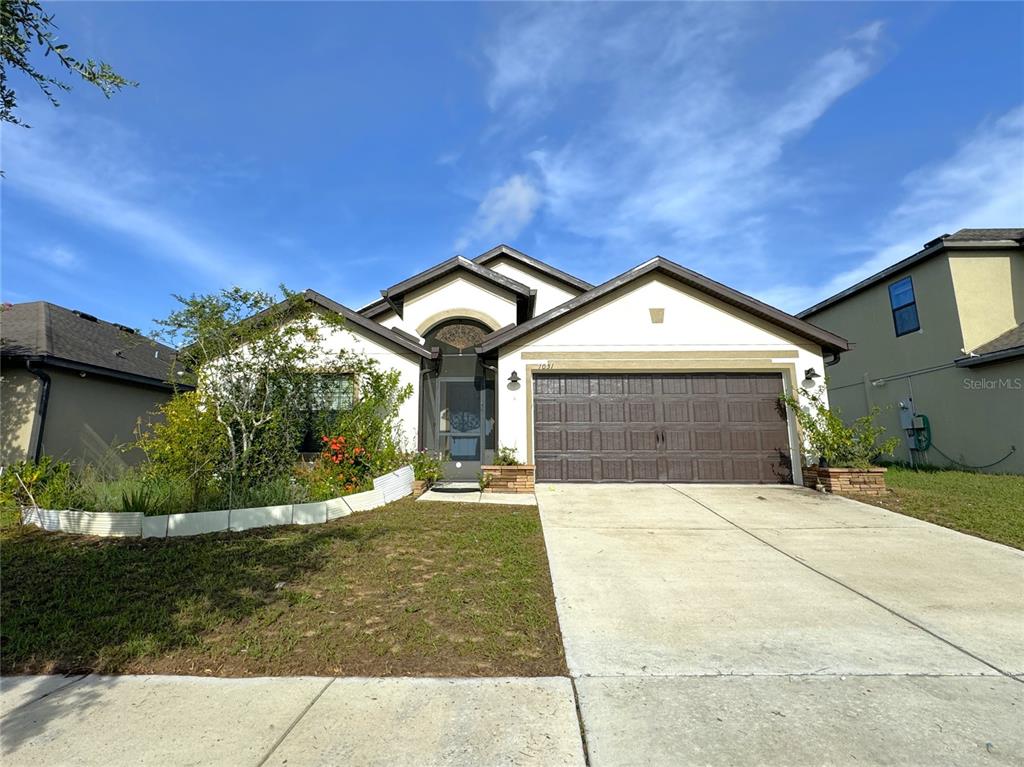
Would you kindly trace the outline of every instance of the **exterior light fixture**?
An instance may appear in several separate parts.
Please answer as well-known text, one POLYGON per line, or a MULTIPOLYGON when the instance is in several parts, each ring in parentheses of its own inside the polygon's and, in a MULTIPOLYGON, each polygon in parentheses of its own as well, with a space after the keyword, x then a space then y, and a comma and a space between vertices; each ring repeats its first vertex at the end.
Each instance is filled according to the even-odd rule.
POLYGON ((517 385, 521 382, 517 372, 513 370, 508 379, 508 383, 513 386, 517 385))
POLYGON ((805 372, 805 380, 813 381, 813 380, 822 377, 816 371, 814 367, 808 368, 805 372))

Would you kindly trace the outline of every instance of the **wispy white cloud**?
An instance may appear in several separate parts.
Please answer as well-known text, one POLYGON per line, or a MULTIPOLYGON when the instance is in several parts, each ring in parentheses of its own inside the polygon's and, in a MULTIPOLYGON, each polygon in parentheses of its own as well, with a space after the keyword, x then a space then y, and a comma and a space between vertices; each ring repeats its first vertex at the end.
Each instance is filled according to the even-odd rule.
POLYGON ((472 221, 456 242, 455 247, 456 251, 462 251, 469 246, 484 241, 501 240, 515 238, 532 219, 540 202, 540 193, 525 175, 513 175, 502 183, 491 188, 486 194, 480 204, 472 221))
MULTIPOLYGON (((621 15, 608 6, 539 6, 512 15, 506 20, 489 49, 493 70, 487 96, 499 122, 510 116, 514 126, 538 124, 570 94, 588 93, 587 112, 574 121, 574 130, 563 141, 547 141, 526 153, 536 171, 546 217, 554 227, 600 242, 606 251, 650 256, 663 249, 674 252, 678 243, 756 242, 771 211, 787 205, 801 206, 811 183, 795 168, 785 166, 785 150, 806 133, 837 101, 871 75, 879 63, 878 46, 884 24, 876 21, 823 48, 787 79, 755 88, 740 81, 737 60, 748 54, 756 25, 747 6, 646 6, 621 15)), ((767 266, 746 248, 724 248, 708 254, 710 261, 724 257, 760 270, 767 266)))
POLYGON ((448 166, 455 165, 461 157, 461 152, 455 151, 447 151, 438 156, 436 160, 436 164, 442 166, 448 166))
MULTIPOLYGON (((5 188, 50 206, 63 216, 124 237, 142 256, 165 260, 229 284, 243 281, 252 285, 273 285, 270 271, 239 253, 235 245, 207 232, 203 223, 192 218, 175 215, 169 202, 175 199, 175 187, 181 180, 175 171, 165 173, 137 135, 111 120, 60 112, 59 119, 53 110, 41 109, 31 118, 32 129, 12 128, 3 132, 5 188)), ((55 266, 69 267, 77 261, 73 253, 54 249, 48 253, 55 266)))
POLYGON ((44 245, 31 252, 30 256, 35 260, 52 268, 63 271, 74 271, 81 267, 82 263, 81 257, 67 246, 60 244, 54 245, 44 245))
POLYGON ((789 310, 801 310, 920 250, 925 242, 962 228, 996 228, 1020 226, 1024 220, 1024 104, 995 119, 984 122, 947 157, 914 170, 903 179, 904 194, 901 202, 869 233, 865 233, 858 264, 816 284, 778 286, 761 292, 761 297, 789 310))

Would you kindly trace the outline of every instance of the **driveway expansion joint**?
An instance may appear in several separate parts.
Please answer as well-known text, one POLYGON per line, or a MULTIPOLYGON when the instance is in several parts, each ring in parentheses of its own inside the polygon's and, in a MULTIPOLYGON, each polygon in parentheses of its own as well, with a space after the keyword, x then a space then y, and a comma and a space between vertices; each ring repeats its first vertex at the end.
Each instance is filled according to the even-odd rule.
POLYGON ((275 752, 299 723, 312 708, 336 679, 336 677, 330 679, 294 719, 285 730, 272 745, 262 759, 257 763, 257 767, 263 767, 275 752))
POLYGON ((772 543, 721 514, 703 502, 684 492, 674 485, 668 485, 671 489, 758 541, 791 560, 877 606, 945 644, 1005 676, 1018 682, 1023 682, 1020 678, 988 661, 876 599, 862 592, 839 579, 818 569, 802 559, 772 544, 772 543))

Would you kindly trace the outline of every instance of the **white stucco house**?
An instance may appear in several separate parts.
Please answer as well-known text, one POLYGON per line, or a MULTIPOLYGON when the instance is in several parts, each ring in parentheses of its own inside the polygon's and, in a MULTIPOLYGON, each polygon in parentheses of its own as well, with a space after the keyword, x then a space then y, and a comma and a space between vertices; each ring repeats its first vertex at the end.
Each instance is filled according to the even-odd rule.
POLYGON ((515 448, 521 460, 535 464, 538 482, 800 482, 800 459, 795 419, 779 404, 778 395, 811 384, 850 345, 842 338, 660 257, 647 261, 596 286, 502 244, 471 260, 457 256, 382 290, 380 299, 355 311, 309 289, 304 296, 322 310, 339 313, 346 321, 335 342, 362 352, 399 371, 416 392, 400 414, 410 446, 446 454, 448 478, 474 478, 499 445, 515 448))

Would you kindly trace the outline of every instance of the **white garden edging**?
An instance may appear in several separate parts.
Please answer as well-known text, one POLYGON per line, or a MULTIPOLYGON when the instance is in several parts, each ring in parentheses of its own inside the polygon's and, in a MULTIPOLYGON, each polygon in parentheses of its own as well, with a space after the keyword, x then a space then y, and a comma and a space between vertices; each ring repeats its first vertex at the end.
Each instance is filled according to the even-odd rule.
POLYGON ((325 501, 308 503, 154 516, 124 512, 93 512, 28 508, 22 509, 22 522, 50 531, 110 537, 139 536, 146 538, 184 537, 216 532, 250 530, 264 527, 293 524, 305 525, 323 523, 361 511, 371 510, 411 494, 414 475, 411 465, 374 479, 374 489, 325 501))
POLYGON ((75 510, 49 510, 37 508, 27 508, 22 510, 22 521, 26 524, 33 524, 47 531, 56 531, 69 533, 110 537, 138 536, 142 534, 144 514, 123 512, 118 513, 90 512, 75 510))

